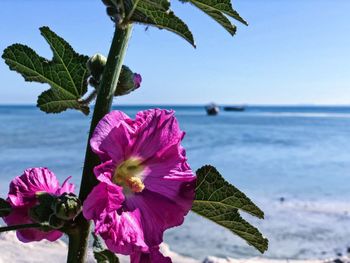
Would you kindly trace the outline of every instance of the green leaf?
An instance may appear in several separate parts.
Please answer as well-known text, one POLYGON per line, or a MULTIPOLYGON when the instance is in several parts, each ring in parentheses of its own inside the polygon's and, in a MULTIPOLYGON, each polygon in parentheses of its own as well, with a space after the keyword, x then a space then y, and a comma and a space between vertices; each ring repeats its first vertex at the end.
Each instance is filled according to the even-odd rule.
POLYGON ((196 195, 192 210, 198 214, 209 219, 222 226, 244 239, 249 244, 253 246, 263 254, 268 248, 268 240, 262 236, 258 229, 251 225, 240 216, 238 210, 241 210, 259 218, 263 218, 264 214, 247 196, 232 185, 225 181, 218 171, 213 166, 207 165, 196 171, 197 177, 196 195))
POLYGON ((33 50, 27 46, 20 44, 15 44, 6 48, 2 56, 10 69, 16 71, 22 75, 26 81, 31 81, 50 84, 51 88, 40 95, 38 101, 38 107, 42 110, 48 113, 56 113, 61 112, 69 108, 79 110, 87 114, 86 105, 80 104, 80 99, 87 91, 87 84, 88 72, 86 66, 87 56, 80 55, 74 51, 72 47, 62 38, 56 34, 47 27, 42 27, 40 30, 42 35, 50 46, 53 53, 53 59, 50 61, 40 56, 33 50))
POLYGON ((117 256, 112 252, 105 248, 105 247, 102 240, 97 236, 94 233, 93 235, 94 240, 93 243, 93 250, 94 258, 96 259, 97 263, 119 263, 119 260, 117 256))
POLYGON ((164 10, 162 11, 166 11, 169 10, 170 6, 170 1, 166 0, 143 0, 143 2, 148 3, 146 4, 152 5, 158 8, 164 10))
POLYGON ((90 110, 88 106, 84 104, 80 104, 79 100, 77 105, 77 99, 63 99, 60 93, 53 89, 49 89, 51 90, 44 91, 41 95, 39 95, 37 103, 41 110, 48 113, 58 113, 64 111, 69 108, 73 109, 77 109, 81 111, 86 115, 88 115, 90 110))
MULTIPOLYGON (((186 40, 195 47, 193 36, 189 29, 187 25, 170 10, 169 9, 169 3, 164 3, 168 1, 156 0, 148 0, 144 1, 139 1, 137 5, 130 18, 131 21, 153 26, 157 27, 161 29, 165 29, 170 31, 180 36, 186 40)), ((128 13, 132 11, 130 9, 128 13)), ((131 4, 127 6, 132 6, 131 4)))
POLYGON ((232 24, 228 18, 220 12, 214 9, 212 9, 206 6, 207 5, 202 5, 196 2, 197 1, 192 1, 192 4, 199 8, 200 9, 215 20, 217 22, 221 25, 233 36, 236 32, 236 26, 232 25, 232 24))
POLYGON ((199 8, 206 12, 205 9, 209 9, 217 11, 221 13, 223 13, 229 16, 246 25, 248 25, 248 24, 238 13, 238 12, 233 9, 231 2, 231 0, 186 0, 183 2, 190 2, 195 5, 199 8))
POLYGON ((9 215, 10 214, 12 209, 10 204, 5 200, 1 198, 0 199, 0 217, 4 217, 9 215))

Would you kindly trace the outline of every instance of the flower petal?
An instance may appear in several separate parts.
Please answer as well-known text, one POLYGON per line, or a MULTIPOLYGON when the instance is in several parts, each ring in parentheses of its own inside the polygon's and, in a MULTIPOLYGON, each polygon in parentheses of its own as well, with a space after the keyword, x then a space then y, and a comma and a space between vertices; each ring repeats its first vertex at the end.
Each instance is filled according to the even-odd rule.
POLYGON ((135 133, 135 138, 134 138, 132 154, 140 157, 145 160, 154 156, 160 156, 170 147, 180 142, 184 135, 184 132, 180 130, 178 123, 174 115, 174 111, 170 111, 158 109, 153 109, 139 112, 136 116, 135 125, 139 126, 138 127, 135 133))
POLYGON ((146 188, 151 191, 160 195, 172 201, 183 210, 187 210, 187 211, 191 209, 195 194, 195 186, 196 180, 192 173, 188 175, 190 176, 184 177, 173 175, 166 176, 165 178, 160 179, 148 177, 147 184, 146 188))
POLYGON ((122 212, 120 215, 116 212, 106 213, 102 214, 100 219, 95 222, 95 233, 100 235, 104 239, 107 246, 109 250, 113 252, 122 254, 127 255, 137 252, 148 252, 148 247, 145 243, 140 221, 141 219, 140 213, 138 209, 127 212, 122 212))
POLYGON ((177 202, 181 205, 184 205, 184 209, 190 209, 194 198, 194 191, 196 178, 194 174, 187 163, 181 146, 177 145, 172 145, 160 158, 154 157, 143 163, 147 169, 143 182, 148 190, 158 193, 172 200, 177 202))
POLYGON ((113 111, 108 114, 102 119, 101 119, 96 128, 90 141, 90 144, 93 151, 98 154, 101 160, 104 161, 111 159, 115 160, 118 164, 122 160, 124 160, 126 150, 125 150, 130 143, 131 139, 129 138, 134 131, 134 121, 130 119, 127 115, 120 111, 113 111))
MULTIPOLYGON (((50 241, 54 241, 58 239, 62 236, 62 232, 56 230, 47 232, 36 229, 32 228, 34 229, 30 229, 18 230, 16 232, 17 238, 21 241, 25 243, 35 241, 39 241, 45 239, 49 240, 50 241)), ((9 225, 28 224, 33 223, 28 214, 28 208, 26 207, 22 207, 20 208, 14 208, 9 216, 3 218, 6 224, 9 225)))
POLYGON ((163 256, 159 250, 159 246, 156 246, 151 248, 149 253, 140 252, 132 254, 130 258, 130 262, 133 263, 155 263, 153 262, 160 263, 172 263, 172 260, 168 257, 163 256))
POLYGON ((89 220, 91 219, 98 220, 104 212, 111 213, 109 212, 115 211, 121 207, 124 200, 124 196, 122 192, 122 187, 116 185, 111 183, 101 182, 96 186, 95 186, 88 196, 83 205, 83 214, 85 218, 89 220))
POLYGON ((57 194, 60 195, 64 193, 74 193, 75 185, 71 183, 68 183, 68 181, 72 178, 71 176, 69 177, 63 182, 62 186, 58 189, 57 194))
POLYGON ((151 247, 159 245, 163 240, 163 232, 167 229, 172 227, 177 226, 182 224, 184 220, 184 216, 188 213, 189 209, 184 209, 184 207, 178 204, 174 201, 163 196, 157 193, 145 189, 141 194, 135 195, 126 199, 125 202, 125 206, 128 211, 132 211, 136 209, 139 209, 141 213, 141 217, 142 229, 143 230, 146 244, 151 247))
POLYGON ((11 205, 16 206, 23 206, 35 203, 36 199, 35 194, 38 192, 56 193, 59 188, 59 183, 56 178, 56 177, 49 169, 45 168, 32 168, 24 171, 24 174, 18 177, 11 181, 10 186, 10 190, 8 196, 11 205))
POLYGON ((112 178, 116 165, 113 161, 114 160, 109 160, 99 165, 94 168, 94 173, 97 178, 99 181, 108 183, 109 182, 111 183, 112 178))

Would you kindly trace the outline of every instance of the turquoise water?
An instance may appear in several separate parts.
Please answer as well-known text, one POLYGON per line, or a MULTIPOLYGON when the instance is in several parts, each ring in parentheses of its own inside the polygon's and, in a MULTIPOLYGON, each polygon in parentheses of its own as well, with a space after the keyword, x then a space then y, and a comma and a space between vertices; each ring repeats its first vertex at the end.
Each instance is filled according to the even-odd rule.
MULTIPOLYGON (((207 117, 203 107, 177 106, 162 107, 175 109, 182 128, 187 133, 183 143, 186 148, 189 162, 194 170, 205 164, 213 164, 232 183, 250 196, 266 212, 266 219, 261 221, 245 216, 251 222, 257 225, 270 240, 270 250, 266 253, 266 257, 279 258, 325 258, 344 251, 350 243, 350 107, 248 107, 246 112, 222 112, 216 117, 207 117), (285 198, 284 202, 278 201, 281 197, 285 198)), ((7 193, 8 183, 12 177, 20 174, 26 167, 47 166, 62 180, 71 175, 75 183, 79 185, 85 149, 89 122, 89 118, 78 112, 70 111, 57 115, 47 115, 31 106, 0 106, 0 189, 3 196, 7 193)), ((206 255, 245 257, 259 255, 242 241, 225 230, 191 213, 183 226, 168 231, 165 239, 172 249, 183 254, 201 259, 206 255)), ((138 110, 149 108, 145 106, 118 107, 133 117, 138 110)))

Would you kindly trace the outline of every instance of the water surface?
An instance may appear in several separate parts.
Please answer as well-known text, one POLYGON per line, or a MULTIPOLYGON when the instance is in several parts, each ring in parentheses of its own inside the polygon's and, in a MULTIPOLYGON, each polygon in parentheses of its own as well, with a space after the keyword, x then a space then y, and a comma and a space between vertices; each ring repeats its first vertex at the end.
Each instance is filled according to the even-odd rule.
MULTIPOLYGON (((255 223, 270 240, 270 250, 264 256, 274 258, 325 258, 343 251, 350 242, 350 111, 350 107, 248 107, 246 112, 222 112, 216 117, 206 117, 203 107, 189 106, 163 106, 163 108, 173 108, 186 135, 183 143, 186 148, 190 164, 194 170, 205 164, 212 164, 232 183, 253 199, 266 212, 266 219, 262 221, 243 215, 248 221, 255 223), (282 196, 286 201, 279 201, 282 196)), ((73 175, 73 182, 79 185, 90 119, 78 112, 70 111, 57 115, 48 115, 31 106, 0 106, 0 189, 4 196, 8 189, 8 183, 12 177, 19 175, 26 167, 45 166, 53 170, 60 180, 73 175)), ((207 255, 238 257, 248 257, 258 255, 253 249, 227 231, 198 216, 190 214, 183 226, 167 231, 164 239, 176 251, 200 259, 207 255)), ((123 106, 118 108, 133 117, 138 110, 150 108, 146 106, 123 106)))

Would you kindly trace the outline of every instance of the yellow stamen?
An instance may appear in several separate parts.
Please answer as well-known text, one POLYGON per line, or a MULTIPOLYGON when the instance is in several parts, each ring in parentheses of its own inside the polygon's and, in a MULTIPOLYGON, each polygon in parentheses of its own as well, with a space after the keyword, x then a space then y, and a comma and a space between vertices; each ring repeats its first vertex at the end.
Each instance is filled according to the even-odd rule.
POLYGON ((131 192, 138 193, 142 192, 145 187, 145 186, 142 181, 142 172, 144 171, 144 167, 141 164, 141 160, 138 158, 132 157, 125 161, 120 164, 116 169, 113 176, 113 182, 121 186, 126 190, 130 190, 131 192))

